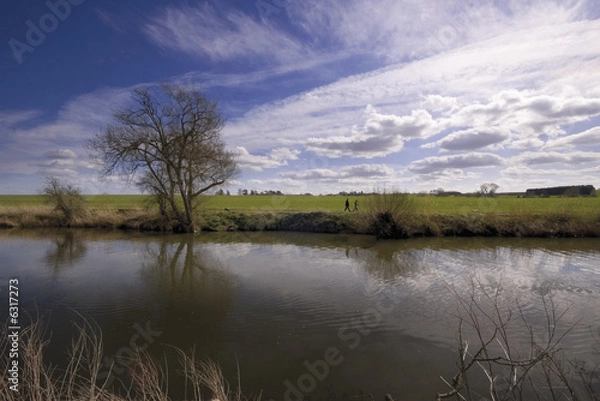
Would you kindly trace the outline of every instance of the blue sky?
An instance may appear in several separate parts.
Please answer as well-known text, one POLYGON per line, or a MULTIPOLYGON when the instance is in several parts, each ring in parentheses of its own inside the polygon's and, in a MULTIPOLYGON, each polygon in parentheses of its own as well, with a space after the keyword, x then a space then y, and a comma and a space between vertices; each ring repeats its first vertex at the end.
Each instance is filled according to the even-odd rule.
POLYGON ((90 159, 82 145, 111 122, 113 111, 128 104, 133 87, 168 82, 197 87, 219 100, 228 122, 222 134, 229 148, 237 154, 242 173, 228 188, 234 193, 240 188, 314 194, 353 190, 396 189, 414 192, 436 189, 475 191, 484 182, 496 182, 502 191, 522 191, 529 187, 574 184, 600 184, 600 4, 595 0, 469 0, 301 0, 192 1, 143 0, 25 0, 0 4, 0 194, 37 193, 48 174, 79 184, 86 193, 129 193, 138 191, 121 177, 99 178, 97 161, 90 159))

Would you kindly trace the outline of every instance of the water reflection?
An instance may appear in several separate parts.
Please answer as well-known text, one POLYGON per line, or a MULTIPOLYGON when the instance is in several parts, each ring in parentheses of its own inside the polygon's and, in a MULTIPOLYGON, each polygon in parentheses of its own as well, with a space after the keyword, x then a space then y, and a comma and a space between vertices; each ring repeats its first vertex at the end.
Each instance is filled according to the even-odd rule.
POLYGON ((322 359, 326 349, 336 346, 345 358, 318 387, 313 398, 344 393, 401 394, 404 399, 431 399, 441 376, 454 374, 455 321, 456 303, 450 290, 467 291, 474 276, 486 289, 502 289, 507 295, 518 297, 525 313, 535 322, 543 323, 539 295, 552 294, 557 303, 572 305, 569 317, 584 322, 566 346, 582 354, 590 349, 590 332, 600 326, 600 241, 591 239, 572 240, 477 238, 437 238, 402 241, 376 241, 373 237, 284 233, 224 233, 170 236, 120 232, 28 230, 20 231, 0 231, 0 253, 4 258, 0 281, 18 275, 24 284, 23 307, 34 311, 33 304, 46 311, 54 334, 50 359, 60 359, 71 339, 70 324, 74 309, 102 327, 108 358, 114 358, 141 326, 161 333, 148 350, 159 361, 174 346, 187 350, 195 347, 199 357, 211 357, 222 363, 228 375, 235 375, 237 358, 241 367, 243 385, 251 392, 265 391, 265 398, 282 399, 286 380, 295 380, 307 371, 304 362, 322 359), (367 309, 391 300, 397 305, 363 336, 357 349, 350 349, 338 331, 352 335, 356 323, 367 309))
POLYGON ((212 257, 205 246, 196 244, 194 236, 186 235, 173 238, 163 237, 146 245, 141 268, 139 272, 149 292, 148 296, 161 301, 162 307, 161 326, 165 328, 162 341, 183 347, 194 346, 205 353, 214 354, 222 334, 221 330, 223 322, 231 306, 234 293, 234 288, 231 278, 218 260, 212 257), (192 339, 189 335, 190 332, 196 333, 192 339))
POLYGON ((57 233, 55 238, 51 239, 55 246, 48 250, 45 256, 45 264, 52 270, 54 278, 55 277, 60 274, 60 270, 64 268, 72 267, 75 262, 85 257, 87 250, 85 242, 81 237, 76 235, 72 230, 68 230, 63 233, 57 233))

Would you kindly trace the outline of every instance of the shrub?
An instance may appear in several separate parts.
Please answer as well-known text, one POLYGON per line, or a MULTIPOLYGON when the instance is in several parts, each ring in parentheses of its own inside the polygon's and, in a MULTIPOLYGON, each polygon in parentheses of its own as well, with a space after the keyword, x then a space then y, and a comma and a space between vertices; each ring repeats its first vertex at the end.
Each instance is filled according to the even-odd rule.
POLYGON ((407 238, 409 234, 407 227, 412 221, 418 212, 418 206, 416 198, 408 194, 397 192, 385 193, 371 195, 366 198, 364 208, 363 217, 368 228, 372 232, 380 239, 393 238, 407 238))
POLYGON ((55 177, 48 177, 46 180, 46 184, 42 190, 42 194, 44 197, 46 202, 54 206, 55 210, 56 210, 63 214, 67 225, 70 225, 75 217, 81 215, 85 208, 85 200, 81 193, 81 189, 70 183, 64 183, 55 177))

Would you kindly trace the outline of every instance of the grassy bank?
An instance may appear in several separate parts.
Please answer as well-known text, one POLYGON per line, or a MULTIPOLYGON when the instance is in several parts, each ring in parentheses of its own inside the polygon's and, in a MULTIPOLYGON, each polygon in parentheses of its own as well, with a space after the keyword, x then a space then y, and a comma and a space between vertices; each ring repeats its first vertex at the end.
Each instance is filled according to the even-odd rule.
MULTIPOLYGON (((449 213, 432 213, 426 208, 420 208, 419 212, 403 215, 395 220, 401 234, 392 233, 389 237, 460 236, 558 237, 600 237, 600 213, 580 210, 548 210, 541 212, 522 211, 504 212, 485 212, 477 211, 449 213)), ((196 216, 202 231, 293 231, 300 232, 366 234, 378 235, 387 227, 372 224, 372 218, 367 218, 365 212, 294 211, 228 210, 203 209, 196 216)), ((153 208, 89 208, 68 225, 73 228, 95 228, 149 231, 169 231, 170 227, 153 208)), ((34 228, 67 226, 62 216, 47 206, 0 206, 0 228, 34 228)))

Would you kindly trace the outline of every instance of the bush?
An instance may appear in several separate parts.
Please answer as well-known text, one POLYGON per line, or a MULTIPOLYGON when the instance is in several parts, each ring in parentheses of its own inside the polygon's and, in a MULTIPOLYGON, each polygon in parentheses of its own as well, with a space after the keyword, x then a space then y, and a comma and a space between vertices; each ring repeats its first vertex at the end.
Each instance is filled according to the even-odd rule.
POLYGON ((407 226, 418 212, 418 206, 416 198, 408 194, 397 192, 385 193, 371 195, 366 198, 363 216, 369 231, 375 234, 379 239, 396 238, 406 238, 410 235, 407 226))
POLYGON ((70 225, 77 216, 81 215, 85 208, 85 200, 81 193, 81 190, 73 184, 61 182, 57 177, 48 177, 46 180, 46 184, 42 190, 42 194, 45 198, 46 202, 54 206, 55 210, 56 210, 63 214, 67 225, 70 225))

